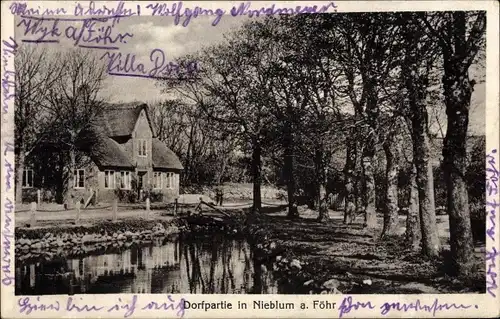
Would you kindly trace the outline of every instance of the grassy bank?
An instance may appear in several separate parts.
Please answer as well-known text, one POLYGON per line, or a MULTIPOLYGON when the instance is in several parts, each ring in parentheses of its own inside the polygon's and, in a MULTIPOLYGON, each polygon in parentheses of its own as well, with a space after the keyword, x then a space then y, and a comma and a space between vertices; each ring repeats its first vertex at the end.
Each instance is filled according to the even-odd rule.
MULTIPOLYGON (((293 220, 286 219, 286 207, 282 206, 263 207, 263 213, 248 224, 246 217, 251 208, 224 209, 224 214, 204 209, 204 214, 176 217, 156 215, 149 221, 138 217, 121 220, 117 222, 105 221, 89 221, 84 225, 73 225, 64 221, 52 222, 34 228, 16 227, 16 257, 29 258, 43 254, 66 254, 75 255, 101 251, 110 247, 125 248, 129 245, 147 242, 176 233, 215 233, 230 236, 244 236, 249 240, 258 263, 264 269, 272 270, 286 290, 295 293, 443 293, 485 292, 484 244, 476 243, 476 271, 471 278, 453 278, 447 274, 447 266, 444 262, 447 253, 449 236, 447 216, 438 216, 438 226, 441 242, 444 248, 442 256, 434 260, 426 260, 419 254, 405 248, 403 236, 405 221, 401 215, 399 235, 383 240, 379 239, 381 229, 368 230, 362 227, 361 221, 349 226, 343 225, 341 212, 330 211, 330 221, 323 223, 316 222, 317 212, 300 208, 301 217, 293 220)), ((378 216, 378 225, 382 226, 382 217, 378 216)))
MULTIPOLYGON (((330 222, 318 223, 314 212, 310 211, 302 214, 301 218, 294 220, 287 219, 284 211, 275 210, 259 217, 255 227, 256 239, 261 242, 257 245, 263 262, 274 269, 285 285, 289 285, 297 293, 414 293, 460 293, 468 292, 485 293, 484 248, 480 243, 476 243, 476 271, 470 278, 453 278, 448 275, 444 257, 448 252, 444 250, 441 257, 435 260, 426 260, 419 254, 406 249, 402 235, 379 241, 381 229, 370 230, 364 229, 360 223, 348 226, 343 225, 341 212, 330 212, 330 222)), ((447 223, 441 221, 441 239, 444 249, 449 248, 446 228, 447 223)), ((383 222, 379 217, 379 226, 383 222)))
POLYGON ((74 256, 84 255, 105 249, 111 246, 117 248, 121 248, 150 241, 156 238, 174 235, 185 231, 188 227, 180 220, 174 219, 167 221, 132 219, 115 222, 104 221, 83 225, 50 225, 43 227, 30 228, 18 227, 15 231, 16 240, 15 242, 16 260, 21 262, 30 259, 43 257, 49 260, 59 255, 74 256))

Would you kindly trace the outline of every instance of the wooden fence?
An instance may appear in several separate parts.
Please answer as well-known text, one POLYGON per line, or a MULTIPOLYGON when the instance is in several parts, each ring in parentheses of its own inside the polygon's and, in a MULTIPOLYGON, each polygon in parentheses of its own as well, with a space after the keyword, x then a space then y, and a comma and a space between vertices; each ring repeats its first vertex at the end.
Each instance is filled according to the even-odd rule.
MULTIPOLYGON (((116 198, 110 206, 100 207, 84 208, 80 201, 75 203, 75 211, 74 224, 80 224, 82 217, 82 211, 88 211, 105 210, 111 208, 112 210, 112 221, 115 222, 118 220, 118 208, 125 208, 130 209, 130 206, 126 206, 118 205, 118 201, 116 198)), ((37 213, 42 212, 50 212, 57 213, 62 211, 60 210, 43 210, 39 208, 40 204, 36 202, 31 202, 29 213, 29 220, 28 224, 32 227, 36 226, 38 219, 37 213)), ((145 211, 143 217, 145 219, 150 219, 151 205, 150 199, 148 197, 145 202, 145 211)), ((177 198, 173 204, 173 213, 175 217, 178 212, 179 205, 177 198)), ((26 212, 29 210, 19 210, 15 212, 26 212)))
MULTIPOLYGON (((119 208, 128 210, 145 209, 144 215, 142 217, 145 219, 150 219, 151 207, 150 199, 148 198, 145 202, 145 208, 143 205, 135 207, 128 205, 119 205, 116 198, 111 205, 102 207, 94 207, 86 208, 80 201, 76 202, 74 210, 76 211, 75 216, 73 220, 75 224, 79 224, 82 219, 82 211, 91 211, 112 209, 111 219, 116 222, 118 219, 118 212, 119 208)), ((205 202, 202 198, 200 198, 198 204, 192 203, 179 203, 177 199, 172 203, 163 207, 166 209, 171 208, 173 212, 173 216, 177 216, 180 211, 181 215, 185 208, 190 208, 199 213, 202 213, 204 205, 210 211, 215 211, 226 216, 228 214, 223 210, 245 209, 250 204, 233 205, 229 207, 217 207, 213 204, 205 202)), ((28 224, 32 227, 36 226, 39 216, 37 216, 39 212, 44 212, 57 213, 68 210, 45 210, 41 209, 40 197, 38 196, 38 202, 31 202, 30 209, 28 210, 16 210, 16 212, 30 212, 28 224)), ((271 206, 280 206, 276 204, 262 202, 263 204, 271 206)))

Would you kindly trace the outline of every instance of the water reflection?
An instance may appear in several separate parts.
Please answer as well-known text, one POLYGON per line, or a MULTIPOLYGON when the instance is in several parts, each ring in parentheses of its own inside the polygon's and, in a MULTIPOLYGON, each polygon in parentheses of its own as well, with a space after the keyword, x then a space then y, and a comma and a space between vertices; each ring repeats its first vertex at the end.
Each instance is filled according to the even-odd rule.
POLYGON ((255 262, 249 244, 243 240, 226 239, 222 237, 210 237, 208 238, 188 238, 157 242, 147 245, 133 245, 129 248, 118 253, 107 253, 77 258, 54 258, 50 260, 43 259, 22 263, 16 262, 16 294, 31 295, 56 294, 99 293, 171 293, 239 294, 244 293, 271 294, 280 292, 271 272, 267 271, 266 267, 255 262))

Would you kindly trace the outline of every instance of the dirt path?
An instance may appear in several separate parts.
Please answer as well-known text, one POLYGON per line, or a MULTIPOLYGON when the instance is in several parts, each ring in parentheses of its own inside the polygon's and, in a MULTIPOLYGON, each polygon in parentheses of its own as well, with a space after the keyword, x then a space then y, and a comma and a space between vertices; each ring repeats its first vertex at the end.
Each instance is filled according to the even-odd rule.
MULTIPOLYGON (((288 260, 295 258, 299 260, 305 265, 298 275, 304 283, 311 280, 320 284, 332 279, 338 280, 341 284, 339 290, 343 292, 358 293, 440 293, 485 292, 484 245, 476 242, 476 272, 472 278, 459 280, 453 279, 446 274, 447 268, 441 260, 426 260, 420 255, 405 249, 404 244, 404 218, 400 217, 401 234, 383 241, 379 239, 381 228, 370 231, 363 229, 360 219, 356 224, 348 226, 343 225, 342 212, 330 212, 331 219, 326 223, 319 223, 315 220, 316 212, 309 211, 301 213, 301 218, 296 220, 287 219, 284 212, 269 213, 260 221, 267 230, 270 241, 274 241, 287 249, 288 260), (364 281, 368 283, 359 285, 364 281)), ((444 247, 449 249, 447 228, 448 220, 440 216, 439 226, 441 240, 444 247)), ((379 216, 378 225, 382 226, 383 220, 379 216)))

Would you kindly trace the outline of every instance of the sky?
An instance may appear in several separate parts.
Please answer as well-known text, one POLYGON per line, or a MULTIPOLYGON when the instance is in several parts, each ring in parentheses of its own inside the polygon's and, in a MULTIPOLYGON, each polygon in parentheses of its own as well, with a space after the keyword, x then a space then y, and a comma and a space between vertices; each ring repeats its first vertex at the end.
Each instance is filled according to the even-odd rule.
MULTIPOLYGON (((176 26, 173 22, 173 18, 169 17, 140 17, 137 22, 130 19, 126 23, 134 34, 134 43, 126 46, 123 52, 134 53, 142 61, 150 61, 149 56, 151 51, 157 48, 163 50, 168 60, 173 60, 186 54, 194 53, 206 46, 222 40, 225 32, 235 28, 243 22, 243 18, 224 19, 215 27, 211 26, 211 21, 208 17, 198 18, 190 23, 188 27, 176 26)), ((116 96, 118 100, 129 101, 134 101, 135 99, 146 100, 155 100, 159 98, 161 93, 154 79, 130 78, 122 77, 118 78, 114 77, 109 79, 108 88, 110 94, 116 96)))
MULTIPOLYGON (((190 21, 188 28, 181 25, 174 25, 174 17, 147 16, 121 18, 112 25, 112 36, 128 33, 132 35, 125 39, 126 43, 115 43, 119 50, 109 51, 115 53, 121 53, 124 58, 128 54, 135 55, 136 61, 142 62, 148 67, 152 66, 149 56, 152 50, 161 49, 165 54, 167 61, 172 61, 181 56, 201 50, 206 46, 222 41, 225 33, 237 29, 248 17, 223 17, 216 26, 212 26, 213 17, 201 16, 190 21)), ((108 76, 101 94, 112 102, 124 102, 139 101, 149 103, 170 97, 162 92, 155 79, 145 78, 114 76, 108 76)), ((58 22, 57 26, 62 36, 50 38, 50 32, 53 28, 53 21, 44 21, 38 25, 33 24, 37 21, 30 20, 22 22, 18 16, 17 19, 15 32, 16 40, 25 39, 29 40, 38 39, 46 32, 47 36, 43 39, 59 39, 60 43, 26 44, 31 45, 45 46, 53 50, 66 50, 75 46, 74 41, 68 39, 64 36, 66 28, 73 26, 80 30, 84 22, 58 22), (25 32, 29 27, 37 31, 35 36, 31 31, 25 32)), ((475 135, 484 134, 485 126, 485 83, 476 85, 472 96, 469 127, 470 133, 475 135)), ((446 117, 444 106, 438 106, 435 112, 431 112, 430 124, 432 132, 440 134, 439 123, 444 133, 446 132, 446 117)), ((110 22, 96 22, 95 29, 110 25, 110 22)), ((106 51, 98 49, 90 49, 100 56, 106 51)), ((474 71, 470 73, 474 78, 478 72, 474 71)))
MULTIPOLYGON (((126 39, 127 43, 116 44, 120 49, 112 52, 120 52, 124 58, 126 54, 134 54, 136 61, 142 62, 147 66, 152 66, 149 56, 152 50, 161 49, 165 54, 167 60, 172 61, 183 55, 196 52, 206 46, 217 42, 223 39, 223 34, 236 28, 244 22, 244 18, 222 18, 216 27, 211 25, 213 18, 204 16, 192 19, 188 26, 174 25, 174 17, 148 16, 120 18, 114 26, 112 35, 129 33, 134 35, 126 39)), ((161 91, 156 85, 156 80, 143 78, 108 76, 103 94, 108 97, 114 102, 128 102, 138 100, 145 101, 156 100, 160 98, 161 91)), ((57 38, 61 41, 57 44, 36 44, 60 51, 74 47, 74 43, 63 35, 57 38)), ((43 35, 42 31, 34 35, 29 32, 25 36, 26 22, 15 28, 16 39, 38 39, 43 35)), ((83 22, 73 22, 59 21, 58 28, 62 34, 67 27, 74 26, 81 28, 83 22)), ((42 25, 51 29, 54 23, 50 21, 44 21, 42 25)), ((101 56, 105 50, 91 49, 101 56)), ((96 27, 111 25, 97 22, 96 27)), ((17 16, 17 25, 21 20, 17 16)), ((43 39, 53 39, 48 36, 43 39)), ((30 26, 35 26, 33 21, 30 26)), ((31 43, 27 45, 36 45, 31 43)))

